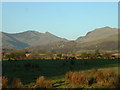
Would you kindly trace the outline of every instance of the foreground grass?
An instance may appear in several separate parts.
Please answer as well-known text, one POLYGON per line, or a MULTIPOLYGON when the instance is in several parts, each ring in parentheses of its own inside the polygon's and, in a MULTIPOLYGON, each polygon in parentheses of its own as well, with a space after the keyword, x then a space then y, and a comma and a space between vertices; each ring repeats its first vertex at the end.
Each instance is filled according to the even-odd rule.
POLYGON ((119 86, 120 82, 120 75, 119 77, 120 73, 118 76, 118 70, 117 72, 118 67, 114 67, 113 69, 112 67, 110 68, 94 69, 82 71, 67 72, 63 77, 56 77, 49 79, 47 79, 43 76, 38 77, 35 81, 36 82, 34 82, 27 84, 23 84, 20 79, 21 78, 14 78, 12 82, 10 83, 12 84, 9 84, 10 82, 8 78, 4 77, 3 78, 3 86, 7 88, 115 88, 119 86))
MULTIPOLYGON (((36 80, 39 76, 45 76, 46 79, 51 83, 52 83, 53 87, 58 88, 65 88, 69 87, 69 88, 73 87, 74 89, 74 85, 72 85, 69 83, 65 82, 65 74, 70 71, 81 71, 88 72, 90 70, 94 69, 107 70, 109 69, 115 71, 117 74, 118 66, 118 60, 96 59, 92 59, 90 60, 74 60, 75 62, 76 63, 72 64, 71 65, 70 60, 27 60, 11 61, 4 61, 2 62, 3 66, 3 76, 5 76, 9 78, 9 81, 12 81, 14 77, 20 78, 22 83, 27 87, 30 85, 34 85, 36 80)), ((99 85, 95 85, 93 86, 99 87, 99 85)), ((85 86, 83 87, 87 87, 89 86, 85 86)), ((100 87, 102 87, 101 85, 100 87)))

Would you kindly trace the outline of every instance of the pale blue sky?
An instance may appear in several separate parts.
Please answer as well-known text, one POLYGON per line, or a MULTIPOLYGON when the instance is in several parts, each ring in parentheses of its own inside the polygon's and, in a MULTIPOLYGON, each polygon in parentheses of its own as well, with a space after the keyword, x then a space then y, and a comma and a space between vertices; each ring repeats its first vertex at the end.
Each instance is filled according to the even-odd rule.
POLYGON ((60 37, 70 39, 68 40, 73 40, 79 37, 84 35, 88 32, 97 28, 108 26, 115 28, 119 27, 118 26, 118 3, 116 2, 15 2, 4 2, 2 5, 2 29, 4 32, 13 33, 21 32, 29 30, 35 30, 40 32, 43 33, 47 31, 51 33, 60 37))

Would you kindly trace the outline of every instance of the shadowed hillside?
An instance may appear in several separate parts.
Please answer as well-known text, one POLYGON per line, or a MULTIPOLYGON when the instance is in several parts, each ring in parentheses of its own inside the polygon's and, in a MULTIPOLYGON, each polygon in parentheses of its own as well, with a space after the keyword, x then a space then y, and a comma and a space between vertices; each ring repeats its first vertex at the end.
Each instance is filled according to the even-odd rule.
POLYGON ((19 48, 17 49, 25 48, 29 46, 28 44, 20 41, 13 37, 9 34, 3 32, 2 35, 2 47, 5 48, 19 48))

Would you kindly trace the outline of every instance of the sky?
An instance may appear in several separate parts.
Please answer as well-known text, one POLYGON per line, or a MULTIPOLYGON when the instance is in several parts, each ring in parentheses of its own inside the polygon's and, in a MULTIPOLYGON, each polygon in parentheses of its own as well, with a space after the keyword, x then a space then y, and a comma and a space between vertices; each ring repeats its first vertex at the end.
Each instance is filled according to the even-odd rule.
POLYGON ((17 33, 29 30, 33 30, 38 31, 42 33, 49 32, 57 36, 68 39, 69 40, 74 40, 81 36, 87 35, 86 34, 86 33, 93 30, 97 28, 100 28, 108 26, 113 28, 117 28, 118 26, 118 3, 116 2, 3 2, 2 5, 2 31, 10 33, 17 33))

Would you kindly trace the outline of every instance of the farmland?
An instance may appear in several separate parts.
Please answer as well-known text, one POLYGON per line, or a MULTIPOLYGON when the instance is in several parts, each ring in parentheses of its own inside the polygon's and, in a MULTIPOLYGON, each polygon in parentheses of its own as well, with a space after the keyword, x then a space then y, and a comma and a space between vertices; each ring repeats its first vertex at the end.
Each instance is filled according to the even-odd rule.
MULTIPOLYGON (((2 61, 2 71, 3 76, 6 76, 9 80, 10 83, 15 77, 20 78, 23 84, 24 84, 26 88, 28 84, 29 85, 34 84, 36 80, 39 76, 43 76, 52 83, 58 82, 62 80, 64 82, 65 80, 65 75, 66 73, 71 71, 72 72, 89 71, 89 70, 100 69, 104 70, 109 69, 114 71, 117 72, 118 68, 117 68, 120 63, 119 60, 115 59, 82 59, 84 60, 80 59, 82 60, 23 60, 11 61, 7 61, 9 60, 2 61)), ((51 87, 58 87, 58 88, 63 86, 67 83, 63 83, 61 81, 61 85, 55 85, 55 84, 51 87)), ((8 87, 10 86, 9 84, 8 87)))

